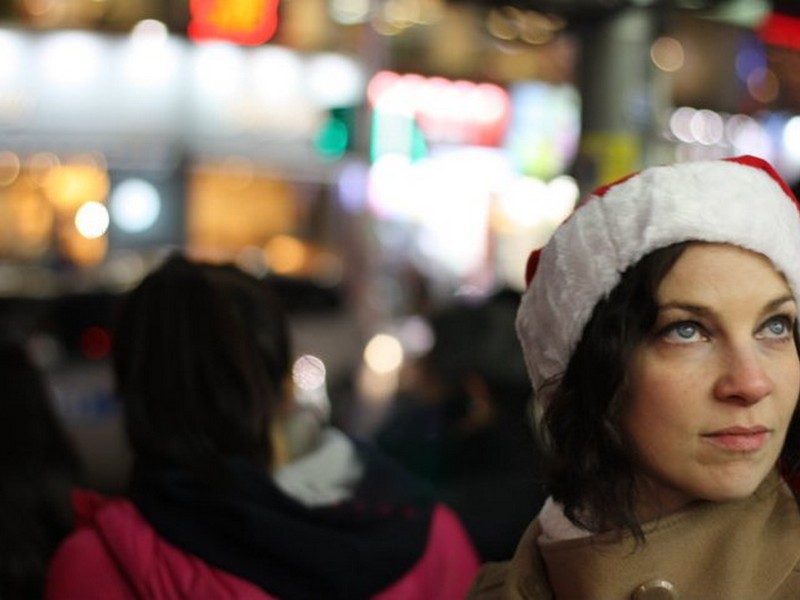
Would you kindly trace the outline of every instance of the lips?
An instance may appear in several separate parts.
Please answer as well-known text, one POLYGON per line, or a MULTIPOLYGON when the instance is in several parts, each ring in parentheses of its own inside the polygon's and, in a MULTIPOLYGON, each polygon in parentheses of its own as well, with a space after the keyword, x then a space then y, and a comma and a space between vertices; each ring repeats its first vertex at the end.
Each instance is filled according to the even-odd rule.
POLYGON ((702 436, 706 440, 726 450, 738 452, 755 452, 762 448, 766 443, 770 433, 770 430, 764 427, 758 426, 756 427, 732 427, 713 432, 702 436))

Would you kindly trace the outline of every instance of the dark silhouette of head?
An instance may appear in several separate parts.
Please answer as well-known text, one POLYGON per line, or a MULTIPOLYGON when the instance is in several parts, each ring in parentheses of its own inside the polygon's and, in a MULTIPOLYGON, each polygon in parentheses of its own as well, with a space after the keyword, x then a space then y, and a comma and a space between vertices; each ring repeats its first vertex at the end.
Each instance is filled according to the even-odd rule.
POLYGON ((123 404, 127 432, 137 465, 169 465, 183 467, 207 479, 222 471, 226 457, 241 457, 266 465, 273 459, 269 431, 271 418, 280 402, 281 377, 286 368, 286 342, 281 319, 274 321, 265 295, 263 307, 256 301, 258 285, 230 267, 219 267, 190 261, 181 255, 174 255, 148 275, 121 304, 112 351, 116 390, 123 404))

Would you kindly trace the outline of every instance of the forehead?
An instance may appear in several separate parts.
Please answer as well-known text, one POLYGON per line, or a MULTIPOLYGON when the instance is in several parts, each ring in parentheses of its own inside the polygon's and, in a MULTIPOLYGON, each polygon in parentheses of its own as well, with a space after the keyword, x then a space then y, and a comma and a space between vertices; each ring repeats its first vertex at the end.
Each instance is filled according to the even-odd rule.
POLYGON ((724 301, 726 297, 751 298, 755 300, 767 296, 772 299, 778 295, 792 295, 785 278, 768 258, 759 253, 736 246, 718 243, 691 243, 663 278, 658 289, 659 301, 670 301, 672 296, 687 297, 705 297, 714 298, 724 301))

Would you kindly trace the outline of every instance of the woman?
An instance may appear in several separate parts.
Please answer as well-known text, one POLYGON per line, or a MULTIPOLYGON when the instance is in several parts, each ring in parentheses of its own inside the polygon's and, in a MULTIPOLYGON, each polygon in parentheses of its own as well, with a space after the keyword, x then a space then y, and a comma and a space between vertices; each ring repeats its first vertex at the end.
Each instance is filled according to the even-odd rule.
POLYGON ((537 398, 540 432, 546 447, 550 497, 523 536, 511 561, 484 566, 471 591, 471 598, 552 598, 621 600, 631 598, 771 599, 800 597, 800 510, 784 478, 798 467, 797 402, 800 390, 796 299, 800 290, 800 221, 796 199, 769 164, 752 156, 650 168, 597 191, 529 262, 529 284, 519 308, 517 326, 537 398))
POLYGON ((103 498, 89 494, 78 495, 75 502, 81 525, 60 548, 50 568, 46 597, 56 600, 195 598, 233 599, 376 598, 380 599, 463 598, 477 569, 477 556, 459 521, 450 510, 435 502, 422 487, 375 452, 299 412, 291 393, 289 340, 283 315, 261 283, 232 267, 201 265, 176 256, 145 278, 123 305, 115 333, 113 362, 117 391, 123 403, 127 432, 136 461, 127 498, 103 498))

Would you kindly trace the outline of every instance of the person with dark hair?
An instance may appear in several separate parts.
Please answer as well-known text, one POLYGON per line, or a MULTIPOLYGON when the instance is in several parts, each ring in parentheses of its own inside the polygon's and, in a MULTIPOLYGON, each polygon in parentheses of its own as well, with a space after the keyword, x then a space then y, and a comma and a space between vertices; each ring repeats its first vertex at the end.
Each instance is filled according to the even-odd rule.
POLYGON ((45 375, 23 344, 3 340, 0 344, 0 381, 4 387, 0 404, 0 504, 0 599, 5 600, 38 600, 42 597, 47 566, 56 548, 72 527, 69 492, 81 482, 82 469, 78 457, 55 412, 45 375))
POLYGON ((135 463, 125 498, 104 498, 94 494, 77 495, 76 506, 81 526, 61 545, 48 574, 47 598, 57 600, 194 598, 235 599, 360 599, 463 598, 478 568, 476 552, 456 516, 411 477, 380 454, 300 410, 292 394, 291 346, 284 313, 262 282, 229 265, 210 265, 175 256, 149 274, 123 302, 114 334, 113 369, 135 463))
POLYGON ((528 285, 517 313, 517 329, 536 396, 538 428, 544 443, 550 496, 521 539, 511 561, 483 566, 468 597, 472 598, 552 598, 621 600, 630 598, 785 599, 800 597, 800 510, 792 487, 800 462, 800 429, 797 412, 800 383, 797 298, 800 291, 800 206, 785 183, 766 161, 750 156, 651 167, 597 190, 560 226, 544 248, 532 254, 528 264, 528 285))
POLYGON ((483 561, 509 559, 513 553, 518 539, 545 499, 538 447, 531 428, 529 410, 532 393, 514 326, 520 294, 512 289, 502 289, 487 297, 456 299, 437 310, 429 318, 433 344, 413 367, 414 375, 396 406, 376 434, 376 439, 383 449, 433 485, 444 501, 460 515, 483 561))

